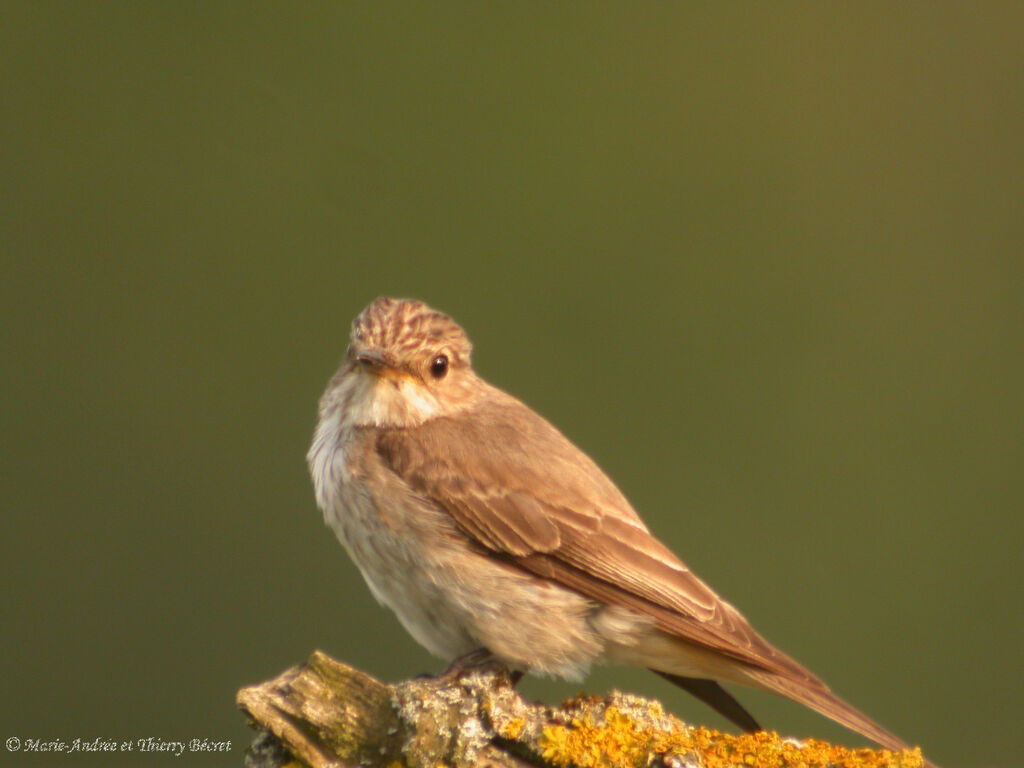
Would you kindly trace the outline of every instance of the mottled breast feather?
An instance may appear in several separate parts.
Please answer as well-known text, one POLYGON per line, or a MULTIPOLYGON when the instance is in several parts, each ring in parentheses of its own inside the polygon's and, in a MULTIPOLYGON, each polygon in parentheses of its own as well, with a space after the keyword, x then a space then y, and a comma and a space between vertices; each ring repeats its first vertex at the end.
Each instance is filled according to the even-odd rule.
POLYGON ((796 676, 813 687, 824 686, 810 672, 763 640, 733 607, 722 601, 647 530, 631 506, 602 471, 549 423, 512 397, 489 386, 489 396, 477 411, 454 419, 438 417, 414 428, 381 430, 376 447, 385 464, 414 490, 446 510, 470 538, 519 567, 603 603, 619 605, 652 617, 659 628, 670 634, 713 649, 761 669, 796 676))

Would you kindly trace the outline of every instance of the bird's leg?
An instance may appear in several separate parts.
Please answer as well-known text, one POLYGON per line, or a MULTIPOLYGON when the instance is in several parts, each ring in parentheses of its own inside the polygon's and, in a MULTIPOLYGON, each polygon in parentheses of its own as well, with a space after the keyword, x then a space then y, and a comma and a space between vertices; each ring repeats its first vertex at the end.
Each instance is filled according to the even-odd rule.
POLYGON ((481 647, 460 656, 453 660, 447 669, 436 677, 440 682, 447 683, 453 682, 469 671, 484 666, 493 660, 493 656, 489 650, 481 647))
POLYGON ((437 675, 436 679, 443 684, 453 683, 465 674, 474 670, 484 669, 489 667, 505 675, 512 687, 516 686, 525 673, 520 670, 509 670, 504 664, 497 660, 489 650, 481 647, 456 658, 445 671, 437 675))

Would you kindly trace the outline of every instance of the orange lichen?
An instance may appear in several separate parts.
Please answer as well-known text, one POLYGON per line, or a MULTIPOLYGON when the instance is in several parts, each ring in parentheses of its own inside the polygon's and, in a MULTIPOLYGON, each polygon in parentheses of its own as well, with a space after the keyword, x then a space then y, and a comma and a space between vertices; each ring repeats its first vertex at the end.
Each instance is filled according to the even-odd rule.
POLYGON ((731 768, 736 765, 754 768, 923 768, 924 762, 919 749, 900 752, 863 749, 853 750, 812 740, 799 744, 783 740, 774 731, 733 736, 704 728, 677 727, 667 732, 638 724, 614 706, 609 706, 597 721, 590 715, 572 720, 570 726, 552 725, 544 728, 538 745, 545 761, 560 768, 572 765, 582 768, 645 768, 656 755, 697 756, 704 768, 731 768))

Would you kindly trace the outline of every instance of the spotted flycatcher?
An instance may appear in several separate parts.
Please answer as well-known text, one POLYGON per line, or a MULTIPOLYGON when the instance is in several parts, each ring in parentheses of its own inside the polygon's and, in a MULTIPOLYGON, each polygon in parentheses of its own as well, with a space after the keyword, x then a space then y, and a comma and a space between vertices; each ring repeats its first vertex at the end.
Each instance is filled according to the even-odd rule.
POLYGON ((784 695, 891 749, 906 748, 903 741, 834 695, 820 679, 764 640, 732 606, 721 599, 653 536, 622 494, 590 458, 529 407, 476 376, 470 364, 471 345, 464 331, 448 317, 417 301, 379 298, 353 321, 346 358, 319 402, 319 422, 307 457, 320 509, 378 600, 396 613, 403 626, 430 652, 447 659, 488 657, 513 670, 580 679, 592 664, 603 661, 647 667, 685 689, 746 731, 759 730, 757 722, 719 683, 738 683, 784 695))

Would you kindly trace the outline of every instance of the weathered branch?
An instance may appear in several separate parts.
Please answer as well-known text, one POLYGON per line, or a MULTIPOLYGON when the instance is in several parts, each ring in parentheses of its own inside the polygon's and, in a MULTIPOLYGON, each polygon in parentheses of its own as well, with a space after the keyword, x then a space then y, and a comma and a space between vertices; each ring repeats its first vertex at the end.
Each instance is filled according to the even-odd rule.
POLYGON ((245 759, 246 768, 357 768, 436 768, 534 768, 648 768, 730 768, 841 767, 920 768, 924 764, 919 750, 896 753, 880 750, 850 750, 820 742, 784 740, 771 731, 737 737, 687 725, 666 713, 658 702, 616 692, 603 699, 580 696, 555 708, 523 700, 500 671, 475 671, 450 684, 435 678, 419 678, 388 686, 317 651, 302 666, 290 669, 274 680, 240 690, 236 700, 259 732, 245 759))

